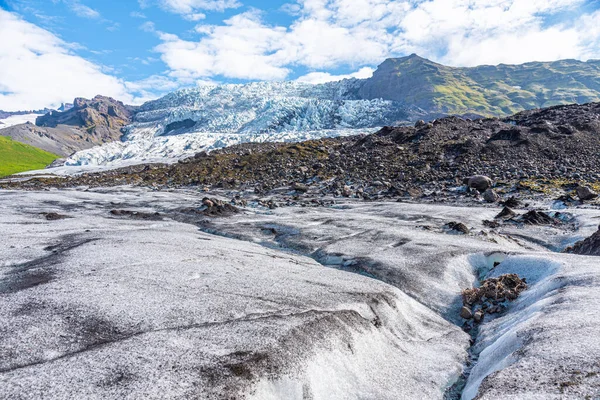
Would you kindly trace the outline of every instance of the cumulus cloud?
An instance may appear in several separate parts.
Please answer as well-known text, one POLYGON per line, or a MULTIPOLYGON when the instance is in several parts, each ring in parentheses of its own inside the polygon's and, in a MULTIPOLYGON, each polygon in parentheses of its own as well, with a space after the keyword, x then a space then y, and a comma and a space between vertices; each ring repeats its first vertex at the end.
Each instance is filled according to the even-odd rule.
POLYGON ((171 75, 180 79, 186 83, 202 78, 221 75, 227 78, 252 79, 284 79, 290 71, 282 66, 286 61, 275 52, 281 48, 281 42, 284 38, 286 33, 285 28, 270 27, 263 24, 260 19, 260 13, 253 10, 235 16, 225 21, 224 25, 220 26, 200 25, 195 30, 204 36, 203 40, 196 42, 181 39, 176 35, 158 32, 159 38, 164 42, 154 49, 161 54, 161 59, 170 67, 171 75))
POLYGON ((369 78, 373 75, 374 69, 369 67, 364 67, 353 73, 342 75, 334 75, 327 72, 313 72, 302 76, 296 79, 297 81, 302 82, 316 84, 338 81, 345 79, 355 78, 358 79, 365 79, 369 78))
MULTIPOLYGON (((376 65, 386 58, 414 53, 454 66, 469 66, 482 64, 517 63, 535 60, 554 60, 562 58, 587 58, 600 56, 599 12, 591 14, 576 12, 586 0, 419 0, 300 0, 285 5, 280 9, 295 17, 289 27, 268 24, 258 10, 241 13, 224 21, 222 25, 200 25, 195 29, 201 36, 196 40, 183 39, 171 33, 160 33, 161 44, 155 49, 170 69, 170 75, 185 80, 217 76, 242 79, 285 79, 295 66, 303 66, 313 70, 334 69, 339 67, 354 68, 376 65), (553 18, 563 14, 565 18, 553 18)), ((162 2, 181 13, 190 13, 194 8, 188 0, 162 2)), ((326 72, 315 72, 302 79, 329 80, 326 72)))
POLYGON ((139 103, 141 99, 136 93, 144 89, 144 82, 133 84, 125 82, 105 72, 102 67, 74 54, 72 45, 65 42, 50 32, 25 21, 15 14, 0 9, 0 37, 11 39, 0 41, 0 109, 9 110, 35 109, 50 106, 56 106, 63 102, 72 101, 76 96, 92 97, 98 94, 108 95, 130 103, 139 103))

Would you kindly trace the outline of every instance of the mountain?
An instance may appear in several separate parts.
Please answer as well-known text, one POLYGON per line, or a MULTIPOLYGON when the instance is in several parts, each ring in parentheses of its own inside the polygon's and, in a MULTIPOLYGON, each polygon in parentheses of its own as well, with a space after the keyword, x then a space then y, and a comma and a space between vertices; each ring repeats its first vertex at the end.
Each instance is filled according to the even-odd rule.
POLYGON ((42 169, 59 157, 58 156, 39 149, 13 140, 9 138, 0 136, 0 177, 29 170, 42 169))
POLYGON ((585 62, 574 60, 562 60, 554 62, 534 62, 518 65, 481 66, 470 68, 457 68, 441 65, 413 54, 407 57, 389 59, 380 65, 371 78, 365 80, 359 91, 359 97, 366 99, 379 98, 396 101, 421 108, 434 117, 442 115, 475 113, 484 116, 504 116, 528 109, 548 107, 554 105, 574 103, 584 103, 600 101, 600 60, 592 60, 585 62))
POLYGON ((132 122, 133 116, 137 107, 125 105, 121 102, 105 96, 97 96, 90 100, 77 97, 73 103, 73 107, 62 111, 52 111, 42 116, 37 117, 35 125, 30 123, 21 124, 5 128, 0 130, 0 136, 10 137, 14 140, 34 146, 49 152, 63 156, 67 156, 77 151, 121 139, 123 127, 132 122))

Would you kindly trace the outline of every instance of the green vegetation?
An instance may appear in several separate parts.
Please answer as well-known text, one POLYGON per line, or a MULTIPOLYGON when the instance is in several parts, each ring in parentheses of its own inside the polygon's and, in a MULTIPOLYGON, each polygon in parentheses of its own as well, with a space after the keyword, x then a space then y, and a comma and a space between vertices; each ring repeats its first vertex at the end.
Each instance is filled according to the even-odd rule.
POLYGON ((362 90, 366 97, 401 101, 406 104, 414 105, 433 114, 459 114, 473 113, 485 116, 507 116, 527 109, 542 108, 562 104, 596 102, 600 101, 600 60, 592 60, 585 62, 574 60, 564 60, 553 62, 535 62, 518 65, 481 66, 470 68, 458 68, 442 65, 420 57, 414 55, 406 57, 386 60, 362 90))
POLYGON ((40 169, 44 168, 58 158, 58 156, 42 150, 13 140, 7 137, 0 136, 0 177, 7 176, 16 173, 31 170, 40 169))

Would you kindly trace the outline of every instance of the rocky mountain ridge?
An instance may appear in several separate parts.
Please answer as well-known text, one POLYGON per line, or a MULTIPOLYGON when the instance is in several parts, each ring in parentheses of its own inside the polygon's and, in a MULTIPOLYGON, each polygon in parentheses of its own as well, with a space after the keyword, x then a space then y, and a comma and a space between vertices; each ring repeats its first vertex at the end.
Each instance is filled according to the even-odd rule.
POLYGON ((98 95, 91 99, 76 98, 71 108, 63 107, 64 111, 52 111, 36 119, 36 124, 22 124, 0 129, 0 135, 10 137, 14 140, 30 145, 61 156, 67 156, 77 151, 114 141, 118 141, 123 134, 122 130, 127 124, 131 123, 137 107, 125 105, 121 102, 105 96, 98 95))

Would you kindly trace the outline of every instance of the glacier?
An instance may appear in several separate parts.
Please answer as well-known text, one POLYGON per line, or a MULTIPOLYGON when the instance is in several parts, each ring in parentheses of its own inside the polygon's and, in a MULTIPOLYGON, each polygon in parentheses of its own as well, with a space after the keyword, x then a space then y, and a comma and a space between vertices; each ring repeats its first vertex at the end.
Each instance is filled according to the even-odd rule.
POLYGON ((382 126, 402 123, 412 119, 419 111, 407 107, 398 102, 378 99, 370 100, 361 99, 358 92, 364 80, 347 79, 323 84, 313 84, 297 82, 256 82, 245 84, 210 85, 176 91, 156 100, 145 103, 136 115, 132 124, 126 127, 122 142, 115 142, 75 153, 66 160, 65 166, 93 166, 156 161, 172 161, 201 152, 247 142, 296 141, 352 134, 371 133, 382 126))
MULTIPOLYGON (((345 200, 332 207, 283 207, 272 210, 250 205, 231 218, 203 218, 189 209, 198 209, 206 193, 193 190, 158 191, 126 187, 78 190, 0 191, 0 232, 4 232, 0 264, 0 398, 55 399, 74 398, 97 399, 287 399, 342 400, 377 399, 595 399, 600 394, 598 320, 600 277, 597 257, 556 253, 549 250, 596 231, 600 210, 591 208, 568 209, 577 222, 573 230, 554 226, 506 226, 494 232, 483 224, 498 211, 490 207, 345 200), (529 288, 497 317, 486 317, 475 338, 462 331, 460 290, 476 285, 479 280, 514 272, 527 279, 529 288), (448 392, 467 365, 469 349, 478 355, 461 393, 448 392), (448 235, 441 227, 457 219, 472 228, 469 235, 448 235), (111 213, 114 208, 144 213, 151 218, 131 218, 111 213), (43 216, 53 212, 65 216, 51 221, 43 216)), ((228 190, 221 190, 219 198, 227 199, 228 190)))

